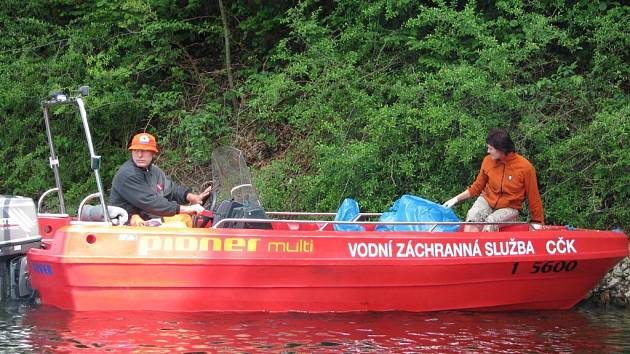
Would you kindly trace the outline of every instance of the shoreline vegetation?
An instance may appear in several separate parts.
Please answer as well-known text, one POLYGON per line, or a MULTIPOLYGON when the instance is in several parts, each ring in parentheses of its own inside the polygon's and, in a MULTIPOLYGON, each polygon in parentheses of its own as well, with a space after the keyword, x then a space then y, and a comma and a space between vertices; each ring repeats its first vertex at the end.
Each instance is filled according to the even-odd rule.
MULTIPOLYGON (((620 229, 630 233, 630 66, 630 7, 619 1, 405 1, 373 0, 252 2, 108 1, 87 2, 7 0, 0 7, 0 88, 0 120, 4 129, 1 144, 0 193, 37 198, 54 184, 50 168, 40 102, 54 91, 71 91, 82 85, 90 85, 92 94, 85 99, 97 153, 103 156, 102 174, 107 191, 117 167, 129 157, 125 147, 136 132, 146 130, 158 136, 161 150, 156 162, 175 180, 199 191, 210 178, 209 161, 213 147, 230 144, 244 151, 267 210, 332 211, 348 196, 358 200, 362 210, 384 211, 402 194, 412 194, 441 203, 473 181, 486 150, 484 140, 489 127, 504 127, 510 131, 518 151, 536 166, 547 223, 594 229, 620 229)), ((61 106, 51 111, 55 135, 67 203, 75 211, 80 200, 93 191, 87 149, 80 138, 80 124, 66 124, 74 115, 61 106)), ((627 268, 592 294, 601 299, 630 299, 627 268)), ((468 201, 454 210, 462 218, 472 202, 468 201)), ((529 219, 526 209, 520 218, 529 219)))

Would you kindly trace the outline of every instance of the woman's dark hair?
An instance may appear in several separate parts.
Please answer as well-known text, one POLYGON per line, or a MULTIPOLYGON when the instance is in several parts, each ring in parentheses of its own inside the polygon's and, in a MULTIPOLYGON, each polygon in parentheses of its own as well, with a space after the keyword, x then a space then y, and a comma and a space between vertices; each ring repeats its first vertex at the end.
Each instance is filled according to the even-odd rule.
POLYGON ((501 128, 494 128, 489 131, 486 141, 487 143, 505 154, 516 151, 515 150, 514 144, 506 130, 501 128))

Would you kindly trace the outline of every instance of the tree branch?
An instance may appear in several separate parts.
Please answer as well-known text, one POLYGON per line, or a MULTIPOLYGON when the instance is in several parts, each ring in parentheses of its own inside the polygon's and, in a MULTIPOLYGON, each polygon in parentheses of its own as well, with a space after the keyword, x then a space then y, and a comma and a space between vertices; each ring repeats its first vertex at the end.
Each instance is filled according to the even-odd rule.
MULTIPOLYGON (((224 31, 225 53, 225 61, 228 78, 229 89, 234 93, 234 85, 231 65, 230 50, 229 32, 228 27, 227 17, 223 3, 223 1, 219 0, 219 4, 224 31)), ((233 94, 232 102, 235 114, 238 109, 238 102, 235 96, 233 94)))

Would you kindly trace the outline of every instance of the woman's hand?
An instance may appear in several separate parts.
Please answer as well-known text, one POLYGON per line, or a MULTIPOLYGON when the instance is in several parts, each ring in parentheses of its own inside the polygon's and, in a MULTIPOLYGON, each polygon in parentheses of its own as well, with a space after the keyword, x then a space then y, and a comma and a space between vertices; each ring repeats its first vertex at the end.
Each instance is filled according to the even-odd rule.
POLYGON ((453 197, 441 205, 447 208, 451 208, 457 204, 458 203, 458 199, 457 197, 453 197))

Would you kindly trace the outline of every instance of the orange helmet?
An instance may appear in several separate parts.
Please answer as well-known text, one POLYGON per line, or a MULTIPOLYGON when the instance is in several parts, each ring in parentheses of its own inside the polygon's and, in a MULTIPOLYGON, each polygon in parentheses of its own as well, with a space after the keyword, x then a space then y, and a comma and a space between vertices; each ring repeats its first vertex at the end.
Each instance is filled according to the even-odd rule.
POLYGON ((146 150, 156 152, 157 154, 158 150, 156 139, 153 135, 146 133, 139 133, 134 136, 128 149, 131 150, 146 150))

